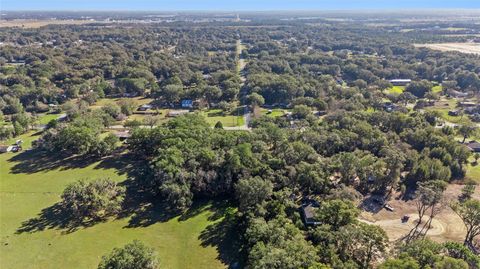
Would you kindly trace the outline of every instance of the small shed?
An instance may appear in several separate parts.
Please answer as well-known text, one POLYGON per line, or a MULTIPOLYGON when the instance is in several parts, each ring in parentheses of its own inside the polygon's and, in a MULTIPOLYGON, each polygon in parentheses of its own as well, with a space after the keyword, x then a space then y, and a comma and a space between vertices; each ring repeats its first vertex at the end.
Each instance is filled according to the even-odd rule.
POLYGON ((300 209, 303 220, 306 226, 315 226, 320 225, 320 221, 319 223, 315 218, 316 212, 319 207, 320 206, 318 202, 311 200, 310 200, 303 203, 300 209))

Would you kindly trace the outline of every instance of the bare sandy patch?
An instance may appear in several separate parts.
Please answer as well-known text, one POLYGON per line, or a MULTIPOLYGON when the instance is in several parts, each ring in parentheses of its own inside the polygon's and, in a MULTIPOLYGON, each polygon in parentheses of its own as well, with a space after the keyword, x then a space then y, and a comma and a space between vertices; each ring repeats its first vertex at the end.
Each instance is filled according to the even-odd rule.
POLYGON ((464 53, 475 54, 480 54, 480 43, 437 43, 433 44, 415 44, 416 47, 423 47, 441 51, 456 51, 464 53))
POLYGON ((48 25, 61 25, 63 24, 76 25, 92 23, 95 21, 87 20, 0 20, 0 28, 5 27, 10 27, 31 28, 37 28, 42 27, 48 25))
MULTIPOLYGON (((395 241, 405 236, 415 225, 418 221, 418 216, 416 212, 415 200, 406 201, 398 199, 392 199, 387 203, 394 208, 394 212, 382 209, 377 212, 371 212, 363 211, 360 217, 360 221, 371 224, 377 225, 384 229, 391 241, 395 241), (411 218, 406 222, 402 222, 402 217, 407 215, 411 218)), ((438 242, 452 241, 463 242, 466 234, 466 229, 462 220, 447 204, 458 200, 463 185, 450 184, 444 194, 444 205, 442 211, 433 219, 430 230, 428 231, 427 236, 438 242)), ((480 186, 477 186, 477 190, 472 197, 480 200, 480 186)), ((429 218, 426 216, 423 221, 429 218)))

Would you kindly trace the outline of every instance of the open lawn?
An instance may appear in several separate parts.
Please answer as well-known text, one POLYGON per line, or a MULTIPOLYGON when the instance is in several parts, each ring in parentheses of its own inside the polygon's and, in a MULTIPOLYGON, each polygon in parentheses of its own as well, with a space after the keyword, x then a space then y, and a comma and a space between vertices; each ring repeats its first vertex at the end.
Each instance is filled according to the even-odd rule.
POLYGON ((271 109, 271 113, 269 113, 269 109, 261 108, 261 113, 262 117, 264 115, 272 117, 279 117, 285 115, 286 111, 289 111, 285 109, 271 109))
POLYGON ((433 87, 432 90, 433 93, 438 93, 442 92, 443 89, 441 85, 437 85, 433 87))
POLYGON ((39 114, 38 116, 37 123, 40 124, 45 125, 43 124, 48 124, 51 120, 56 119, 62 114, 50 114, 46 113, 48 114, 39 114))
MULTIPOLYGON (((127 120, 134 120, 143 121, 144 118, 148 115, 150 115, 155 116, 159 118, 161 122, 167 121, 167 116, 169 109, 160 109, 158 110, 159 114, 154 114, 141 112, 135 111, 135 113, 129 116, 127 120)), ((154 112, 153 109, 152 111, 148 111, 150 112, 154 112)))
POLYGON ((469 164, 467 165, 466 174, 466 178, 474 180, 480 184, 480 159, 478 164, 475 164, 474 159, 472 156, 469 160, 469 164))
MULTIPOLYGON (((228 115, 223 115, 221 109, 213 109, 206 111, 197 112, 204 116, 207 122, 213 127, 218 121, 222 122, 224 127, 231 127, 242 126, 244 123, 244 118, 242 114, 235 111, 228 115)), ((100 108, 110 103, 118 102, 122 98, 102 98, 97 101, 91 108, 100 108)), ((148 113, 142 113, 136 111, 135 114, 129 116, 127 120, 137 120, 142 121, 148 113)), ((131 99, 135 100, 138 106, 152 102, 154 100, 149 98, 136 97, 131 99)), ((161 114, 157 115, 161 120, 160 124, 161 123, 168 121, 169 117, 167 117, 169 109, 160 109, 161 114)), ((244 111, 242 109, 238 111, 244 111)), ((153 110, 151 111, 148 112, 153 112, 153 110)))
MULTIPOLYGON (((160 206, 145 202, 141 203, 134 199, 127 203, 124 211, 118 218, 99 223, 78 225, 62 213, 58 204, 61 192, 68 183, 85 178, 90 179, 108 177, 126 185, 128 192, 132 192, 126 180, 131 174, 132 158, 122 155, 98 161, 50 156, 32 150, 15 153, 0 154, 0 244, 0 268, 95 268, 102 255, 137 238, 156 249, 163 268, 226 268, 236 248, 230 239, 235 234, 224 217, 225 213, 234 210, 222 203, 200 202, 181 216, 170 215, 160 206)), ((26 149, 36 137, 30 133, 21 137, 26 149)))
POLYGON ((210 109, 212 110, 204 111, 200 112, 200 114, 204 116, 207 122, 212 126, 214 126, 218 121, 222 122, 223 126, 226 127, 231 127, 240 126, 244 124, 244 119, 243 115, 222 115, 222 111, 219 109, 210 109))
POLYGON ((467 115, 459 116, 452 116, 448 115, 448 111, 457 109, 457 100, 453 98, 451 99, 443 99, 440 101, 436 102, 434 106, 428 107, 424 109, 432 111, 437 111, 442 119, 448 122, 456 124, 466 124, 471 123, 471 121, 467 115))
POLYGON ((394 86, 390 88, 385 90, 386 95, 387 94, 396 95, 400 95, 405 89, 405 87, 403 86, 394 86))

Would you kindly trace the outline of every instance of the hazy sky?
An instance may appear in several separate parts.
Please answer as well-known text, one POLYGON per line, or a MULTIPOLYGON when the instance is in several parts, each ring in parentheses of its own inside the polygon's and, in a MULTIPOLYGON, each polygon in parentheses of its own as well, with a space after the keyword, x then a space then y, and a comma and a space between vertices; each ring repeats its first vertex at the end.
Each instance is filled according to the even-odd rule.
POLYGON ((364 9, 426 9, 435 8, 442 9, 447 8, 476 9, 480 9, 480 0, 0 0, 0 10, 107 10, 293 10, 309 10, 364 9))

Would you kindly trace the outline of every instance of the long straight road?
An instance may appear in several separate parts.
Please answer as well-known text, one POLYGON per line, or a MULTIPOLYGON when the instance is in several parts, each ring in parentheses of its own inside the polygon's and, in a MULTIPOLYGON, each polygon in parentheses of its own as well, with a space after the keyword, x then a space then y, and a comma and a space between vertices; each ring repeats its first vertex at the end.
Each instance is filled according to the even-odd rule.
POLYGON ((241 82, 240 85, 240 89, 239 98, 240 102, 243 102, 244 108, 243 116, 244 118, 244 125, 240 126, 244 130, 248 130, 250 129, 249 125, 251 120, 251 114, 248 105, 244 103, 247 95, 248 95, 248 91, 243 87, 245 83, 246 79, 244 71, 246 65, 246 61, 242 57, 242 52, 243 48, 241 39, 239 39, 238 38, 236 47, 237 57, 237 71, 240 77, 241 82))

